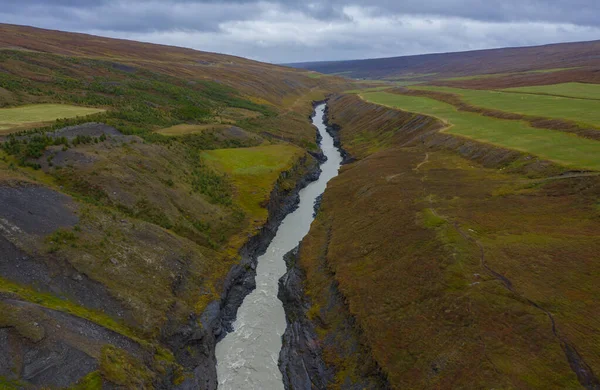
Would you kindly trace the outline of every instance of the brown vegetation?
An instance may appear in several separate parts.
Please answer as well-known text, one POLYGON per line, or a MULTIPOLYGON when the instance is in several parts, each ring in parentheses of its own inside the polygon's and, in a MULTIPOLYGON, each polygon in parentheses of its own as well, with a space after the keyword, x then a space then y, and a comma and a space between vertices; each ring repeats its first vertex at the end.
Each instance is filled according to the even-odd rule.
MULTIPOLYGON (((564 43, 539 46, 482 50, 463 52, 429 54, 377 59, 297 64, 298 67, 331 74, 343 74, 348 77, 356 78, 422 81, 460 76, 487 75, 503 73, 524 72, 535 70, 552 70, 579 67, 589 67, 588 72, 599 67, 600 41, 564 43)), ((585 81, 598 80, 597 71, 594 75, 586 76, 585 81)))
POLYGON ((600 370, 597 305, 592 297, 600 292, 595 281, 600 271, 594 259, 598 244, 598 209, 596 204, 600 191, 600 179, 596 176, 553 176, 560 168, 521 154, 434 133, 435 125, 422 116, 374 107, 354 97, 344 97, 331 100, 329 109, 334 122, 339 125, 342 144, 360 160, 349 165, 330 184, 317 219, 300 249, 300 262, 307 275, 307 286, 327 361, 338 369, 336 389, 345 381, 356 382, 369 366, 367 357, 357 359, 350 351, 363 344, 362 353, 373 357, 394 388, 574 388, 598 386, 597 374, 600 370), (382 123, 395 133, 388 138, 398 141, 372 150, 361 140, 380 139, 382 123), (330 292, 333 287, 341 293, 346 309, 345 319, 330 292), (349 317, 358 324, 353 337, 341 331, 349 317), (554 317, 556 334, 549 314, 554 317), (532 173, 541 178, 528 179, 532 173))

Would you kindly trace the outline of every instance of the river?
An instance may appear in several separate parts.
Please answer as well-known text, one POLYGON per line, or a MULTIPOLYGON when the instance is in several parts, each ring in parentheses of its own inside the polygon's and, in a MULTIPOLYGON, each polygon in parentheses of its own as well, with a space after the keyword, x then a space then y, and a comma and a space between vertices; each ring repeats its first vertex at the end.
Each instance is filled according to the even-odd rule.
POLYGON ((286 273, 286 266, 282 256, 296 247, 308 232, 313 219, 313 210, 315 199, 324 192, 328 181, 337 175, 342 161, 339 151, 334 145, 333 139, 326 131, 324 120, 325 103, 315 107, 315 114, 312 120, 322 137, 321 148, 328 160, 321 165, 322 172, 317 180, 300 191, 300 201, 298 209, 288 215, 282 222, 266 253, 258 258, 256 285, 256 289, 246 297, 238 311, 236 320, 233 325, 234 330, 216 345, 217 371, 220 390, 258 389, 265 390, 283 389, 282 375, 278 367, 278 359, 282 344, 281 337, 286 329, 286 320, 282 302, 277 298, 278 280, 286 273))

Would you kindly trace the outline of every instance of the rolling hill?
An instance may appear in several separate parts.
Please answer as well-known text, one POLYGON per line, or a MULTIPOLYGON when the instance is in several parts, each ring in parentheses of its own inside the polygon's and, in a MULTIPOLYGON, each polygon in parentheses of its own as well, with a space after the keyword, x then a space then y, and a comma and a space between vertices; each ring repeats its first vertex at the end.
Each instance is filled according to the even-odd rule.
POLYGON ((216 388, 214 345, 229 320, 222 320, 222 312, 232 312, 242 297, 228 291, 247 287, 243 280, 252 276, 254 261, 285 214, 294 206, 297 192, 318 170, 316 134, 308 119, 313 109, 312 101, 323 99, 326 93, 352 86, 345 80, 229 56, 180 48, 11 25, 0 25, 0 214, 0 388, 38 388, 216 388))
POLYGON ((585 68, 592 67, 596 69, 600 68, 600 40, 591 42, 563 43, 531 47, 505 48, 463 52, 430 54, 374 59, 343 61, 297 63, 288 65, 293 67, 311 70, 327 74, 337 74, 356 79, 419 80, 427 80, 454 77, 532 71, 552 71, 567 70, 576 71, 572 68, 585 68))

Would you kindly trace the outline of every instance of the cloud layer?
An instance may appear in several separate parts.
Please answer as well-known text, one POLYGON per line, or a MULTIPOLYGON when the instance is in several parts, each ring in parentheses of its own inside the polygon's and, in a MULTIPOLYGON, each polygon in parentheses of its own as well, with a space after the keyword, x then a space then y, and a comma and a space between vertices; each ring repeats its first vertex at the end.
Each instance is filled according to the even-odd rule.
POLYGON ((228 53, 265 61, 282 63, 306 61, 369 58, 511 46, 521 46, 557 42, 600 39, 600 3, 596 0, 505 0, 499 3, 482 0, 406 0, 399 2, 395 0, 347 1, 339 0, 273 1, 233 0, 222 1, 210 0, 199 1, 185 0, 157 1, 119 0, 4 0, 0 15, 1 22, 27 25, 189 47, 201 50, 228 53))

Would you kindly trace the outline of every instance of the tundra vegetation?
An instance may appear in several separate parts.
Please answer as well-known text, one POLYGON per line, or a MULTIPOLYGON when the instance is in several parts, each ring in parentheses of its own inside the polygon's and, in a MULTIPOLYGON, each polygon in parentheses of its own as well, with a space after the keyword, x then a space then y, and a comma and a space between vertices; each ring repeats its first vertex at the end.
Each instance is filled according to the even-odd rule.
MULTIPOLYGON (((450 71, 417 76, 427 83, 408 86, 364 82, 361 87, 333 97, 329 103, 329 119, 346 151, 354 158, 329 185, 309 235, 300 243, 299 264, 306 277, 305 290, 312 304, 305 314, 315 323, 325 361, 335 368, 336 378, 330 387, 343 389, 352 384, 365 388, 580 388, 597 388, 600 365, 599 319, 597 303, 599 267, 595 259, 598 245, 600 181, 597 84, 576 82, 595 78, 592 68, 539 69, 484 75, 451 76, 453 55, 448 56, 450 71)), ((368 67, 354 70, 355 74, 380 74, 368 67)))

